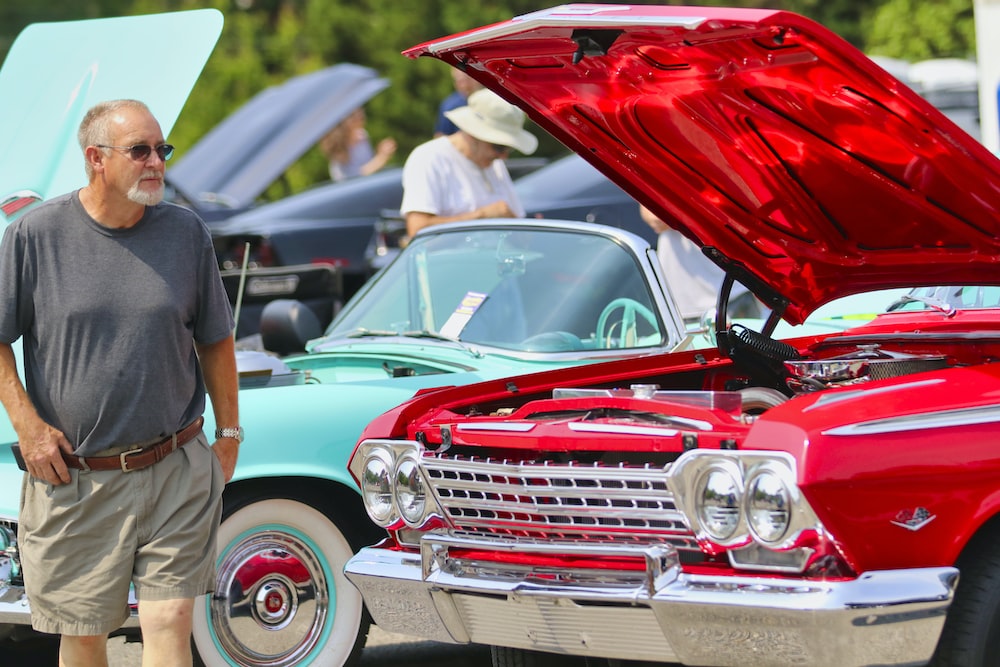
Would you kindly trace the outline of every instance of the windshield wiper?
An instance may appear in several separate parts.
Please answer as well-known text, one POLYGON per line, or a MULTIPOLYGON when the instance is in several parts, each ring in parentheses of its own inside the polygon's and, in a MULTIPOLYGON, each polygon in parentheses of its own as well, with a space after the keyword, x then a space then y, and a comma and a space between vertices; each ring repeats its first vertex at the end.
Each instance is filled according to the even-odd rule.
POLYGON ((346 338, 379 337, 392 337, 399 336, 400 332, 389 330, 373 330, 362 327, 359 327, 342 335, 346 338))
POLYGON ((895 300, 886 308, 886 312, 891 312, 909 303, 919 302, 932 309, 942 313, 947 317, 951 317, 955 315, 957 311, 950 303, 938 299, 927 297, 908 295, 903 295, 895 300))
POLYGON ((400 333, 399 336, 414 338, 426 338, 451 342, 460 343, 458 339, 446 336, 439 333, 426 330, 414 330, 410 331, 405 331, 400 333))
POLYGON ((462 342, 457 339, 446 336, 439 333, 426 330, 415 330, 405 331, 387 330, 369 329, 360 327, 342 335, 346 338, 381 337, 394 337, 425 338, 457 343, 462 342))

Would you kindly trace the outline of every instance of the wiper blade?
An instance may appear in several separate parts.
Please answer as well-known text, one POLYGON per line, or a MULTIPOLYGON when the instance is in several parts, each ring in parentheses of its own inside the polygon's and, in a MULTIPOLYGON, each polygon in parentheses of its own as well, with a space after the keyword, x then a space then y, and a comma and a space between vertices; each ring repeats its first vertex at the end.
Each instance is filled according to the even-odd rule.
POLYGON ((346 338, 383 337, 396 337, 423 338, 453 342, 461 342, 457 339, 445 336, 439 333, 426 330, 417 330, 405 331, 387 330, 369 329, 361 327, 342 335, 346 338))
POLYGON ((399 335, 406 337, 417 338, 426 338, 451 342, 460 342, 458 339, 446 336, 439 333, 426 330, 415 330, 402 332, 399 335))
POLYGON ((953 317, 957 312, 954 306, 942 300, 933 298, 909 295, 903 295, 895 300, 887 307, 886 312, 891 312, 900 308, 909 303, 919 302, 932 309, 942 313, 947 317, 953 317))
POLYGON ((401 335, 398 331, 384 330, 374 330, 361 327, 353 330, 343 335, 346 338, 379 337, 393 337, 401 335))

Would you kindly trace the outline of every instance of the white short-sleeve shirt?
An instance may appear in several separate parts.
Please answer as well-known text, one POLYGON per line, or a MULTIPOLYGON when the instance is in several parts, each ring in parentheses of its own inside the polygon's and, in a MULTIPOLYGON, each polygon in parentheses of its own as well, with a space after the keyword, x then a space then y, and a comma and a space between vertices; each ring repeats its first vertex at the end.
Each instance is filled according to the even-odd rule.
POLYGON ((446 135, 417 146, 408 157, 403 168, 403 196, 400 213, 420 212, 444 217, 467 213, 497 201, 505 200, 517 217, 524 217, 525 212, 518 198, 508 171, 503 161, 496 158, 488 168, 481 168, 464 156, 451 142, 446 135))

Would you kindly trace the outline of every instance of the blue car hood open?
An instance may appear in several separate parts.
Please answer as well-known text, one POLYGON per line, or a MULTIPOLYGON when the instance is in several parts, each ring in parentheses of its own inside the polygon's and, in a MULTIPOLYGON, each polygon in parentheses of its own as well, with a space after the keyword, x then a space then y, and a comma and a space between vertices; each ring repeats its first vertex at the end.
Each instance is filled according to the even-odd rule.
POLYGON ((373 69, 348 63, 343 63, 290 79, 282 84, 265 89, 217 125, 166 171, 167 181, 188 204, 197 210, 246 208, 292 164, 343 119, 389 85, 388 80, 378 77, 373 69))
POLYGON ((208 9, 139 16, 34 24, 19 33, 0 70, 0 209, 0 227, 27 209, 30 204, 86 185, 82 154, 75 135, 85 112, 98 101, 119 98, 136 98, 148 104, 167 137, 217 41, 223 25, 222 13, 208 9))

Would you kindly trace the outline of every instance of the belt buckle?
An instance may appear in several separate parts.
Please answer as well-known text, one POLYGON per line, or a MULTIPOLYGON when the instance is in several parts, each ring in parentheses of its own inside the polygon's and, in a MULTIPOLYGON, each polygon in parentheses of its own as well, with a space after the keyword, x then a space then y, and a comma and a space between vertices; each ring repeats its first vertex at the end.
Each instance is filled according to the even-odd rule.
POLYGON ((129 455, 141 452, 144 450, 140 447, 138 447, 120 453, 119 456, 120 465, 122 472, 133 472, 134 469, 128 468, 126 459, 129 455))

